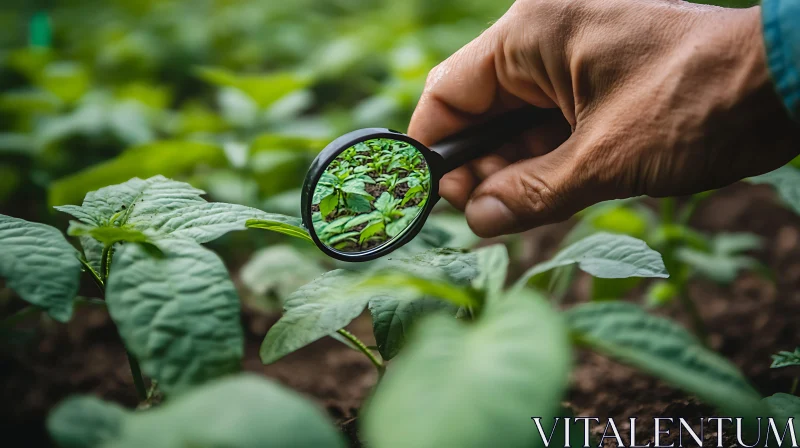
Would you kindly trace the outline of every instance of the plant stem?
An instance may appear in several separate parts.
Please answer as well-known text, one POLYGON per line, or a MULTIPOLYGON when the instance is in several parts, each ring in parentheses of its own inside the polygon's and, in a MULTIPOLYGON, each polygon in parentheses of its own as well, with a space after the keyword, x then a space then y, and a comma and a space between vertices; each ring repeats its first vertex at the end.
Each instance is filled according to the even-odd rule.
MULTIPOLYGON (((126 353, 130 368, 133 380, 140 402, 145 402, 148 398, 148 394, 139 363, 136 357, 126 349, 126 353)), ((101 270, 100 275, 104 285, 107 281, 110 269, 111 259, 113 255, 113 246, 108 246, 103 249, 101 257, 101 270)), ((104 295, 105 293, 105 289, 103 289, 104 295)))
POLYGON ((385 371, 385 366, 382 361, 377 358, 361 340, 351 333, 344 329, 341 329, 336 332, 338 333, 347 339, 357 347, 361 352, 367 356, 376 368, 380 377, 382 377, 385 371))
POLYGON ((89 272, 96 284, 102 292, 104 289, 104 282, 99 273, 92 268, 85 259, 81 258, 80 259, 81 264, 83 265, 87 272, 89 272))
POLYGON ((110 263, 112 254, 112 246, 108 246, 103 249, 101 257, 101 270, 100 275, 104 285, 106 281, 107 281, 110 267, 110 263))
POLYGON ((146 388, 144 382, 141 370, 137 359, 130 352, 126 350, 126 352, 132 375, 134 384, 135 387, 139 396, 140 401, 144 401, 148 399, 148 393, 146 388))
POLYGON ((660 207, 661 221, 662 225, 673 224, 675 215, 676 202, 675 198, 671 197, 665 197, 660 200, 660 207))
POLYGON ((800 377, 795 377, 793 380, 789 393, 792 395, 795 395, 797 391, 798 385, 798 384, 800 381, 800 377))

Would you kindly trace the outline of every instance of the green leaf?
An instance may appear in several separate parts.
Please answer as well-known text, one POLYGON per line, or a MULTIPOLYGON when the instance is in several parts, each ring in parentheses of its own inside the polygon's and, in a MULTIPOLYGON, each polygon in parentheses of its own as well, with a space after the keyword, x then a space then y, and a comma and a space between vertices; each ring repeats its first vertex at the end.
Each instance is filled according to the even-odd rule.
POLYGON ((675 258, 681 262, 691 267, 700 275, 720 284, 729 284, 735 280, 740 271, 757 267, 759 264, 757 260, 751 257, 745 256, 733 256, 718 254, 711 254, 686 247, 682 247, 675 251, 675 258))
POLYGON ((71 236, 83 237, 88 236, 108 247, 118 242, 152 243, 150 237, 143 232, 129 227, 96 227, 88 225, 75 221, 71 221, 68 229, 67 234, 71 236))
POLYGON ((476 289, 485 291, 490 296, 501 292, 505 283, 509 261, 508 251, 503 244, 498 244, 478 249, 474 252, 477 256, 479 274, 471 283, 476 289))
POLYGON ((760 249, 763 245, 763 241, 760 236, 750 233, 721 233, 715 235, 712 241, 712 248, 713 252, 722 255, 733 255, 748 251, 760 249))
POLYGON ((746 417, 766 415, 760 403, 760 398, 737 368, 720 356, 706 348, 682 327, 666 319, 650 315, 634 304, 621 302, 594 302, 577 306, 566 312, 574 339, 580 344, 651 374, 681 388, 731 415, 746 417))
POLYGON ((591 224, 598 230, 614 233, 625 234, 637 238, 643 238, 647 229, 647 222, 641 213, 626 207, 621 206, 612 207, 607 210, 590 217, 591 224))
POLYGON ((395 357, 405 345, 410 331, 422 317, 435 313, 446 313, 452 316, 456 315, 458 307, 451 303, 437 298, 420 297, 416 298, 407 298, 391 296, 370 299, 368 307, 372 316, 374 337, 381 356, 385 360, 389 360, 395 357))
POLYGON ((364 437, 370 446, 427 448, 452 447, 462 448, 496 446, 510 448, 535 446, 539 436, 529 417, 536 416, 548 421, 559 412, 560 402, 566 389, 570 367, 570 349, 564 321, 541 297, 528 289, 489 303, 478 321, 471 325, 466 325, 452 317, 434 316, 420 323, 405 351, 395 359, 365 410, 363 423, 364 437))
MULTIPOLYGON (((387 294, 374 297, 369 301, 369 308, 373 321, 373 331, 380 354, 386 360, 392 359, 404 347, 409 332, 420 318, 434 312, 446 312, 454 316, 459 308, 452 303, 438 298, 427 296, 418 289, 412 288, 404 288, 402 296, 399 290, 388 290, 387 294)), ((425 275, 430 278, 446 280, 452 288, 465 287, 479 275, 478 258, 477 253, 448 249, 433 249, 411 257, 381 260, 372 272, 379 273, 404 272, 415 275, 425 275)))
POLYGON ((239 89, 251 98, 262 108, 268 107, 286 95, 309 85, 313 81, 310 77, 288 72, 279 72, 262 75, 240 75, 221 68, 201 67, 196 72, 201 79, 216 85, 233 87, 239 89))
POLYGON ((204 192, 186 183, 168 179, 160 175, 145 180, 134 178, 120 184, 109 186, 87 193, 81 206, 68 205, 54 207, 58 210, 70 214, 84 223, 97 226, 129 224, 138 228, 137 224, 148 224, 154 215, 169 212, 188 206, 206 202, 201 197, 204 192))
POLYGON ((81 267, 77 252, 57 229, 43 224, 34 223, 0 214, 0 277, 5 278, 8 287, 15 291, 22 299, 45 310, 55 320, 62 322, 68 321, 72 315, 73 301, 79 287, 81 267))
POLYGON ((596 277, 605 278, 650 277, 666 278, 669 276, 659 253, 649 248, 645 242, 626 235, 603 233, 598 233, 582 239, 561 250, 553 259, 535 266, 530 269, 522 276, 516 285, 524 285, 533 277, 539 274, 561 266, 576 264, 584 271, 596 277))
POLYGON ((355 291, 372 293, 373 295, 410 294, 440 298, 459 306, 476 307, 480 305, 478 298, 467 288, 455 285, 446 280, 438 280, 416 276, 412 274, 396 273, 385 273, 383 274, 375 274, 358 284, 355 291))
POLYGON ((255 227, 256 221, 263 230, 270 223, 286 230, 307 234, 302 228, 298 218, 277 214, 264 212, 257 209, 237 204, 219 203, 201 203, 190 205, 170 212, 155 215, 148 224, 148 228, 152 229, 160 235, 172 237, 188 238, 200 243, 212 241, 232 231, 238 231, 255 227))
POLYGON ((366 227, 361 231, 359 239, 359 244, 360 244, 367 240, 371 237, 380 232, 384 230, 385 227, 383 222, 381 221, 370 225, 366 227))
POLYGON ((56 443, 63 448, 94 448, 102 446, 120 437, 124 421, 128 414, 125 409, 113 403, 107 402, 92 396, 69 397, 57 405, 47 418, 46 426, 49 433, 56 443))
POLYGON ((263 363, 268 364, 276 361, 286 355, 344 327, 361 314, 369 300, 369 296, 352 291, 353 275, 343 270, 335 270, 326 273, 302 287, 287 297, 284 305, 285 313, 277 323, 270 328, 260 348, 260 356, 263 363))
POLYGON ((159 175, 170 177, 192 172, 197 165, 205 165, 214 167, 227 165, 226 157, 222 148, 212 144, 188 141, 161 141, 133 147, 125 151, 114 159, 94 165, 84 170, 60 179, 52 183, 48 191, 48 204, 52 206, 78 202, 88 192, 110 185, 119 183, 135 177, 146 178, 159 175))
POLYGON ((777 191, 778 195, 784 203, 796 213, 800 215, 800 170, 790 165, 786 165, 774 171, 758 176, 747 179, 750 182, 756 184, 769 184, 777 191))
POLYGON ((800 347, 797 347, 794 352, 785 351, 781 351, 776 354, 771 356, 773 361, 770 367, 773 368, 780 368, 792 366, 800 366, 800 347))
POLYGON ((313 241, 308 232, 302 225, 301 221, 295 217, 291 219, 283 219, 279 221, 275 220, 254 219, 246 221, 246 227, 267 230, 284 234, 305 240, 313 243, 313 241))
POLYGON ((91 448, 95 447, 136 448, 147 447, 160 448, 211 447, 242 448, 281 448, 289 446, 300 448, 345 448, 340 433, 329 423, 321 411, 298 394, 268 379, 250 374, 243 374, 210 383, 146 412, 127 412, 113 405, 91 398, 72 398, 59 405, 48 419, 48 428, 55 439, 66 448, 91 448))
POLYGON ((338 195, 335 193, 331 193, 323 198, 319 203, 320 212, 323 217, 325 217, 335 210, 338 204, 338 195))
MULTIPOLYGON (((787 425, 788 419, 792 418, 793 425, 796 439, 800 432, 800 397, 793 395, 782 393, 778 393, 763 399, 763 403, 772 411, 769 415, 774 416, 775 430, 777 430, 778 434, 782 434, 787 425)), ((774 440, 775 434, 772 428, 766 423, 761 425, 766 438, 764 446, 767 446, 768 440, 774 440)), ((792 436, 791 438, 789 431, 787 431, 783 443, 779 446, 792 447, 792 436)), ((776 445, 778 440, 775 440, 776 445)))
POLYGON ((162 258, 150 257, 139 245, 124 245, 115 252, 106 291, 109 313, 116 324, 128 350, 138 358, 145 373, 154 378, 165 392, 179 392, 210 379, 238 370, 243 353, 243 336, 240 321, 240 309, 238 296, 224 265, 217 255, 192 241, 176 239, 158 242, 163 254, 162 258))

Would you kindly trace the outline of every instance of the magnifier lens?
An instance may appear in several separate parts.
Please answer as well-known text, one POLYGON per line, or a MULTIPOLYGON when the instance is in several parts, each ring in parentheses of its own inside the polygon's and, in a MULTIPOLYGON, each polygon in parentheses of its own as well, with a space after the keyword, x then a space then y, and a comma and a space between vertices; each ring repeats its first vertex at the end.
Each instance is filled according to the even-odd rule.
POLYGON ((411 226, 424 208, 430 194, 431 178, 429 168, 422 153, 409 143, 386 138, 376 138, 357 143, 341 153, 329 164, 315 186, 312 202, 312 224, 319 240, 330 249, 343 253, 355 253, 368 251, 387 244, 401 235, 411 226))

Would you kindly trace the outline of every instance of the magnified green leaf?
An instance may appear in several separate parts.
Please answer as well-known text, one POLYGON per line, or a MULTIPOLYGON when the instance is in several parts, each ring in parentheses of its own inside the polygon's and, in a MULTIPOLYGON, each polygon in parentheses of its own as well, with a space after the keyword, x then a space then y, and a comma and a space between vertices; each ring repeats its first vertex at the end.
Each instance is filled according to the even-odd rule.
POLYGON ((239 298, 224 265, 217 255, 192 241, 176 239, 158 242, 163 254, 160 258, 152 257, 138 245, 122 245, 115 252, 106 290, 106 298, 110 315, 116 324, 128 350, 138 358, 145 373, 158 381, 159 387, 166 392, 181 392, 194 385, 239 370, 244 344, 240 320, 239 298))
POLYGON ((5 278, 8 286, 28 302, 45 310, 54 319, 61 322, 67 322, 72 314, 74 298, 78 291, 81 268, 77 252, 57 229, 43 224, 34 223, 0 214, 0 277, 5 278))
POLYGON ((339 200, 338 195, 334 193, 335 194, 330 194, 322 199, 319 204, 319 210, 323 217, 328 216, 332 211, 336 209, 339 200))
POLYGON ((51 206, 78 202, 89 192, 136 177, 146 178, 159 175, 170 177, 190 172, 198 165, 222 166, 227 163, 224 152, 221 147, 212 144, 187 141, 160 141, 130 148, 114 159, 90 167, 82 171, 53 182, 48 191, 48 202, 51 206))
POLYGON ((548 421, 559 412, 560 402, 567 385, 570 366, 570 350, 565 323, 542 297, 529 290, 523 290, 490 303, 477 322, 469 326, 448 316, 434 316, 420 323, 403 353, 394 360, 363 414, 363 434, 369 446, 426 448, 499 446, 510 448, 535 446, 542 441, 529 417, 536 416, 548 421))
POLYGON ((659 253, 649 248, 645 242, 626 235, 603 233, 598 233, 582 239, 560 251, 557 255, 547 262, 541 263, 528 270, 516 284, 523 285, 536 275, 561 266, 576 264, 584 271, 596 277, 605 278, 650 277, 666 278, 669 276, 659 253))
POLYGON ((239 448, 281 448, 290 446, 300 448, 341 448, 345 446, 340 434, 327 420, 321 411, 294 392, 265 378, 249 374, 242 374, 207 384, 147 412, 130 412, 92 397, 74 397, 63 402, 48 416, 47 427, 52 437, 64 448, 95 448, 99 447, 134 448, 148 447, 157 448, 214 447, 239 448))
POLYGON ((634 304, 621 302, 596 302, 576 306, 567 312, 568 321, 574 338, 578 344, 587 346, 624 363, 629 364, 677 386, 722 410, 727 415, 746 417, 767 415, 758 395, 735 366, 703 345, 682 327, 666 319, 650 315, 634 304))

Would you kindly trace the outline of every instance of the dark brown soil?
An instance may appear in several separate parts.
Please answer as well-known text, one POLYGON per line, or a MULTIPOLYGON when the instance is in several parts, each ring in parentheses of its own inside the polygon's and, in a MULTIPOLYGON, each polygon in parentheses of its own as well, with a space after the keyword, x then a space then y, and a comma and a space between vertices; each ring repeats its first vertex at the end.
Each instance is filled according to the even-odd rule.
POLYGON ((379 184, 366 184, 365 186, 365 190, 371 195, 375 198, 378 198, 383 192, 387 191, 387 187, 383 185, 379 184))
MULTIPOLYGON (((770 355, 780 350, 791 350, 800 344, 800 287, 800 218, 776 204, 773 193, 765 186, 736 185, 718 192, 698 209, 692 224, 705 231, 752 231, 764 237, 767 245, 755 255, 774 271, 775 282, 753 274, 743 274, 727 289, 705 282, 693 282, 689 291, 708 326, 712 346, 738 366, 763 395, 789 391, 791 379, 798 371, 769 369, 770 355)), ((8 446, 49 446, 43 424, 46 413, 59 401, 71 393, 92 393, 131 407, 137 402, 122 346, 105 311, 98 309, 82 309, 67 326, 31 320, 27 337, 0 353, 0 384, 4 405, 0 414, 0 429, 8 446)), ((327 337, 267 367, 258 360, 258 349, 264 334, 278 317, 245 308, 242 319, 247 338, 245 369, 267 375, 313 399, 331 415, 349 437, 356 435, 358 409, 376 380, 375 371, 364 357, 327 337)), ((621 422, 632 416, 651 422, 653 417, 692 417, 713 415, 714 410, 681 392, 632 369, 585 351, 578 354, 566 403, 577 416, 612 417, 621 422)), ((513 279, 526 266, 551 257, 571 224, 566 223, 537 229, 525 234, 519 255, 525 263, 514 268, 513 279)), ((564 305, 587 300, 590 282, 588 276, 580 276, 564 305)), ((355 321, 349 329, 371 345, 371 323, 366 315, 355 321)), ((684 315, 677 302, 657 311, 683 322, 684 315)), ((642 440, 636 442, 644 445, 651 428, 640 427, 642 440)), ((0 309, 5 316, 11 309, 0 309)))

